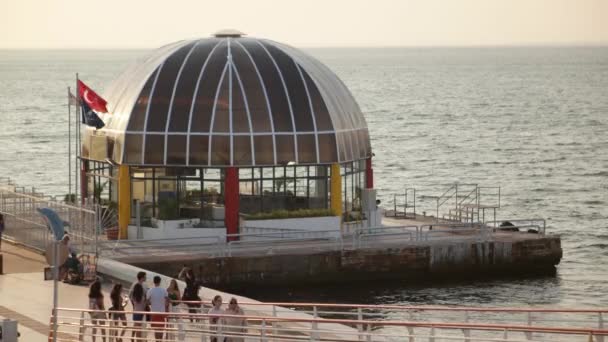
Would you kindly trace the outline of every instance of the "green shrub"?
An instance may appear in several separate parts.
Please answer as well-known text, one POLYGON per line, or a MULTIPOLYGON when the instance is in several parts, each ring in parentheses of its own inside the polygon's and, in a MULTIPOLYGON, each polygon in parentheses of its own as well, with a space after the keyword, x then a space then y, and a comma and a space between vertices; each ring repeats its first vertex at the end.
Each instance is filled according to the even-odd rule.
POLYGON ((68 204, 75 204, 76 202, 76 194, 66 194, 64 197, 64 202, 68 204))
POLYGON ((179 218, 178 201, 172 198, 168 198, 159 200, 158 205, 159 209, 158 218, 160 220, 174 220, 179 218))
POLYGON ((336 216, 331 209, 299 209, 291 211, 283 210, 277 210, 270 212, 265 212, 248 215, 244 215, 246 220, 258 220, 281 219, 296 218, 317 217, 336 216))

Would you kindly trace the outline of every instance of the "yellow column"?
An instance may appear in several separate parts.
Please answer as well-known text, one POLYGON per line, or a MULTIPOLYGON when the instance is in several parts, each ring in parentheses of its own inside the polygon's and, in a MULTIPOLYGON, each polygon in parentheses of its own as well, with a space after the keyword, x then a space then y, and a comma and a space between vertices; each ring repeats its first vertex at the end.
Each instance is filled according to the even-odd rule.
POLYGON ((342 216, 342 182, 340 170, 340 165, 336 163, 331 165, 330 190, 331 190, 330 195, 331 208, 336 216, 342 216))
POLYGON ((119 235, 119 239, 128 239, 128 226, 130 221, 131 211, 131 190, 129 166, 120 164, 118 172, 118 213, 119 235))

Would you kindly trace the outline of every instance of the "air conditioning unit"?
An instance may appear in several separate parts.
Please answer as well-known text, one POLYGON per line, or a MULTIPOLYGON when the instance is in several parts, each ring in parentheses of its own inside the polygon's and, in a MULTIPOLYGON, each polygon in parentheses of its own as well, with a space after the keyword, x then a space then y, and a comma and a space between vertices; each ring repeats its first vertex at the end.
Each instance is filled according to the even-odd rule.
POLYGON ((17 329, 17 325, 18 327, 17 321, 7 319, 3 319, 5 320, 0 321, 0 342, 17 342, 19 335, 17 329))
POLYGON ((376 211, 376 190, 374 189, 362 189, 361 198, 362 209, 360 209, 364 212, 369 212, 376 211))

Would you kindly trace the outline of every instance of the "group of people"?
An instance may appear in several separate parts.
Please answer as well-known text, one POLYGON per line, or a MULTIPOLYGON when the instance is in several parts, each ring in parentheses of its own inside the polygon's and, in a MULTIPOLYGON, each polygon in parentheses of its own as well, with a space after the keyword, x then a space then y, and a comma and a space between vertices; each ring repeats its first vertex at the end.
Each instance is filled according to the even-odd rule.
MULTIPOLYGON (((106 334, 105 323, 107 319, 112 327, 110 335, 121 342, 126 332, 127 322, 125 310, 129 303, 132 305, 132 315, 133 325, 131 336, 132 340, 141 340, 145 327, 145 321, 149 323, 154 332, 155 341, 161 341, 166 333, 169 339, 169 334, 165 329, 168 324, 180 324, 179 316, 170 314, 179 312, 179 305, 183 303, 187 305, 189 314, 203 313, 201 306, 202 301, 199 295, 200 283, 196 278, 192 269, 184 267, 178 277, 187 284, 182 295, 176 279, 171 279, 169 287, 165 288, 161 286, 161 277, 156 275, 153 279, 153 287, 147 288, 147 276, 145 272, 139 272, 127 295, 123 294, 122 284, 114 284, 110 294, 111 307, 107 310, 111 313, 107 318, 105 313, 104 296, 101 290, 101 282, 97 279, 91 284, 89 294, 89 306, 91 319, 93 326, 93 342, 99 327, 104 342, 106 334)), ((227 309, 222 309, 222 299, 219 295, 214 297, 211 303, 212 307, 208 312, 210 330, 218 332, 215 337, 211 337, 211 342, 242 342, 245 338, 237 336, 246 332, 246 319, 237 316, 243 316, 244 312, 239 306, 236 298, 232 298, 227 309), (232 335, 231 337, 219 338, 226 335, 232 335)), ((198 316, 190 316, 190 322, 199 321, 198 316)))

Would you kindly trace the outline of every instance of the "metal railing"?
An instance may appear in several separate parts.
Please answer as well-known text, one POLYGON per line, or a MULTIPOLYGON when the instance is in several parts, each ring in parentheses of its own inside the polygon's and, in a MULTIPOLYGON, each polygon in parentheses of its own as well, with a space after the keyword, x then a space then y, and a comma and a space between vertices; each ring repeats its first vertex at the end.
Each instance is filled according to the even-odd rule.
POLYGON ((500 208, 501 196, 501 190, 500 186, 492 187, 480 186, 477 184, 471 184, 455 183, 449 187, 446 191, 436 198, 436 222, 441 220, 451 222, 474 222, 485 223, 485 218, 486 210, 492 210, 493 218, 496 221, 496 210, 500 208), (447 214, 442 214, 441 210, 448 205, 447 214))
MULTIPOLYGON (((295 254, 313 251, 336 251, 375 248, 393 245, 403 246, 436 242, 490 241, 498 228, 478 223, 437 223, 439 224, 370 227, 358 228, 349 233, 341 234, 338 230, 315 231, 283 231, 271 233, 259 233, 233 234, 195 238, 102 241, 98 243, 99 255, 110 258, 141 257, 171 253, 193 253, 207 257, 229 257, 239 255, 264 255, 295 254)), ((530 229, 540 235, 545 235, 545 222, 541 219, 508 220, 518 225, 508 227, 527 233, 530 229)))
MULTIPOLYGON (((60 308, 52 314, 57 314, 57 341, 90 341, 93 337, 102 338, 107 336, 114 340, 120 337, 137 341, 146 341, 150 338, 160 341, 214 341, 223 341, 226 337, 231 341, 403 341, 587 341, 602 341, 608 333, 607 329, 596 327, 574 327, 565 322, 561 325, 546 325, 483 323, 467 321, 416 321, 401 319, 381 320, 367 319, 284 317, 259 314, 253 315, 245 311, 243 315, 217 314, 202 313, 196 314, 177 312, 165 313, 143 312, 125 312, 125 321, 116 319, 112 311, 102 311, 60 308), (133 313, 144 315, 161 315, 167 321, 160 323, 130 320, 133 313)), ((607 311, 600 311, 603 315, 607 311)))
POLYGON ((66 229, 70 236, 71 247, 82 253, 94 254, 96 249, 95 245, 99 237, 99 226, 100 222, 99 207, 95 205, 77 206, 64 203, 52 197, 46 196, 35 189, 28 189, 16 186, 10 179, 4 178, 0 183, 0 213, 4 215, 5 225, 4 237, 34 249, 44 252, 49 244, 51 237, 45 221, 38 211, 39 208, 47 207, 54 210, 65 223, 66 229))
POLYGON ((398 218, 409 218, 416 219, 416 188, 406 188, 402 194, 393 194, 392 203, 389 202, 388 205, 389 209, 392 205, 393 210, 385 211, 385 216, 388 216, 398 218))

